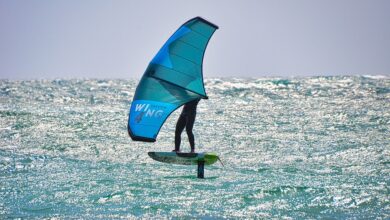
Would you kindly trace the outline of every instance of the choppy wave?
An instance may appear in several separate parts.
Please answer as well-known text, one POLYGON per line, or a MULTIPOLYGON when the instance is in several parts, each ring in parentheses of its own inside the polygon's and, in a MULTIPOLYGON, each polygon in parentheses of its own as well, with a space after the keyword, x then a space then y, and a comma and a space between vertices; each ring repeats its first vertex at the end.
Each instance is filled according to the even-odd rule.
MULTIPOLYGON (((196 179, 195 167, 161 164, 147 157, 146 151, 170 151, 173 145, 174 128, 178 113, 173 113, 162 128, 156 144, 132 142, 127 135, 127 120, 130 103, 137 84, 137 80, 62 80, 0 81, 0 218, 131 218, 135 217, 182 218, 309 218, 364 219, 371 218, 388 219, 390 214, 388 191, 390 167, 390 79, 385 76, 331 76, 333 77, 284 78, 218 78, 206 79, 206 89, 210 98, 200 102, 194 131, 198 150, 219 152, 226 167, 219 165, 206 167, 206 180, 196 179)), ((182 148, 190 150, 184 139, 182 148)))

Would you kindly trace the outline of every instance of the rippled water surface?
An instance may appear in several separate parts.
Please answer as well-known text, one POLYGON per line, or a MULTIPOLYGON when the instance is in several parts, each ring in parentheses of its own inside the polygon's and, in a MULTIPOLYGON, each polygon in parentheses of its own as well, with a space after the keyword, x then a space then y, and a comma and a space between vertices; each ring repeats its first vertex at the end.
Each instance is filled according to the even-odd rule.
MULTIPOLYGON (((206 79, 206 88, 210 99, 199 102, 197 119, 194 129, 197 151, 213 151, 220 155, 226 167, 217 164, 206 167, 205 179, 196 179, 196 167, 164 164, 153 160, 147 156, 147 151, 169 151, 173 149, 174 127, 179 113, 172 114, 163 127, 155 143, 132 142, 127 133, 127 120, 130 103, 138 80, 70 80, 0 81, 0 218, 82 218, 93 219, 148 217, 171 218, 283 218, 290 219, 315 218, 338 219, 390 219, 389 187, 390 179, 390 79, 386 77, 357 77, 319 77, 286 79, 274 78, 246 79, 206 79)), ((189 150, 187 139, 183 134, 183 150, 189 150)))

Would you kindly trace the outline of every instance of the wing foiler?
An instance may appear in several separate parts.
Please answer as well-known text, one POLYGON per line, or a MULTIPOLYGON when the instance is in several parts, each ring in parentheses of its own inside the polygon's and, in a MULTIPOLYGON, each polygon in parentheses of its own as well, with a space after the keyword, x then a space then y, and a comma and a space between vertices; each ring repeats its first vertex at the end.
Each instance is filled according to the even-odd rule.
POLYGON ((203 80, 202 66, 205 50, 210 39, 213 34, 218 27, 210 22, 200 17, 195 17, 182 25, 168 40, 158 52, 149 64, 137 87, 130 109, 128 124, 128 132, 133 141, 155 142, 160 129, 170 114, 182 105, 195 99, 203 98, 207 98, 203 80))

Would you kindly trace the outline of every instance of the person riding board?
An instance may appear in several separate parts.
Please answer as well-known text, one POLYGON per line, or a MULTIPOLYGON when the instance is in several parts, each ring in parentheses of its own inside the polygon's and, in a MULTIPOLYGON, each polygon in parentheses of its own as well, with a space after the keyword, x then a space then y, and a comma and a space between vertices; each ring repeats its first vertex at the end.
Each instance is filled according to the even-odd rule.
POLYGON ((185 104, 183 108, 179 118, 176 125, 175 134, 175 148, 172 152, 180 152, 181 136, 182 131, 183 133, 184 128, 186 128, 186 131, 190 145, 191 149, 191 153, 195 153, 195 143, 194 136, 192 131, 195 120, 197 106, 200 99, 196 99, 194 100, 189 102, 185 104))

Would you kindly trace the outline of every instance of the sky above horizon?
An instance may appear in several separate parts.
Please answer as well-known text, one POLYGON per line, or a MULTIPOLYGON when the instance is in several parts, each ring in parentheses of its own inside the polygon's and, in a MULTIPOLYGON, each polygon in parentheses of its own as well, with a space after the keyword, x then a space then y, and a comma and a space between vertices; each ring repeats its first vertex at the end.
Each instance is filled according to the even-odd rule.
POLYGON ((114 1, 98 0, 29 0, 0 0, 0 79, 109 78, 140 78, 150 61, 173 32, 182 24, 193 17, 200 16, 220 26, 209 43, 205 55, 203 69, 204 77, 258 77, 279 76, 283 77, 323 75, 390 75, 390 1, 382 0, 325 0, 270 1, 254 0, 239 1, 225 0, 210 0, 186 1, 174 0, 156 1, 148 0, 138 1, 118 0, 114 1))

